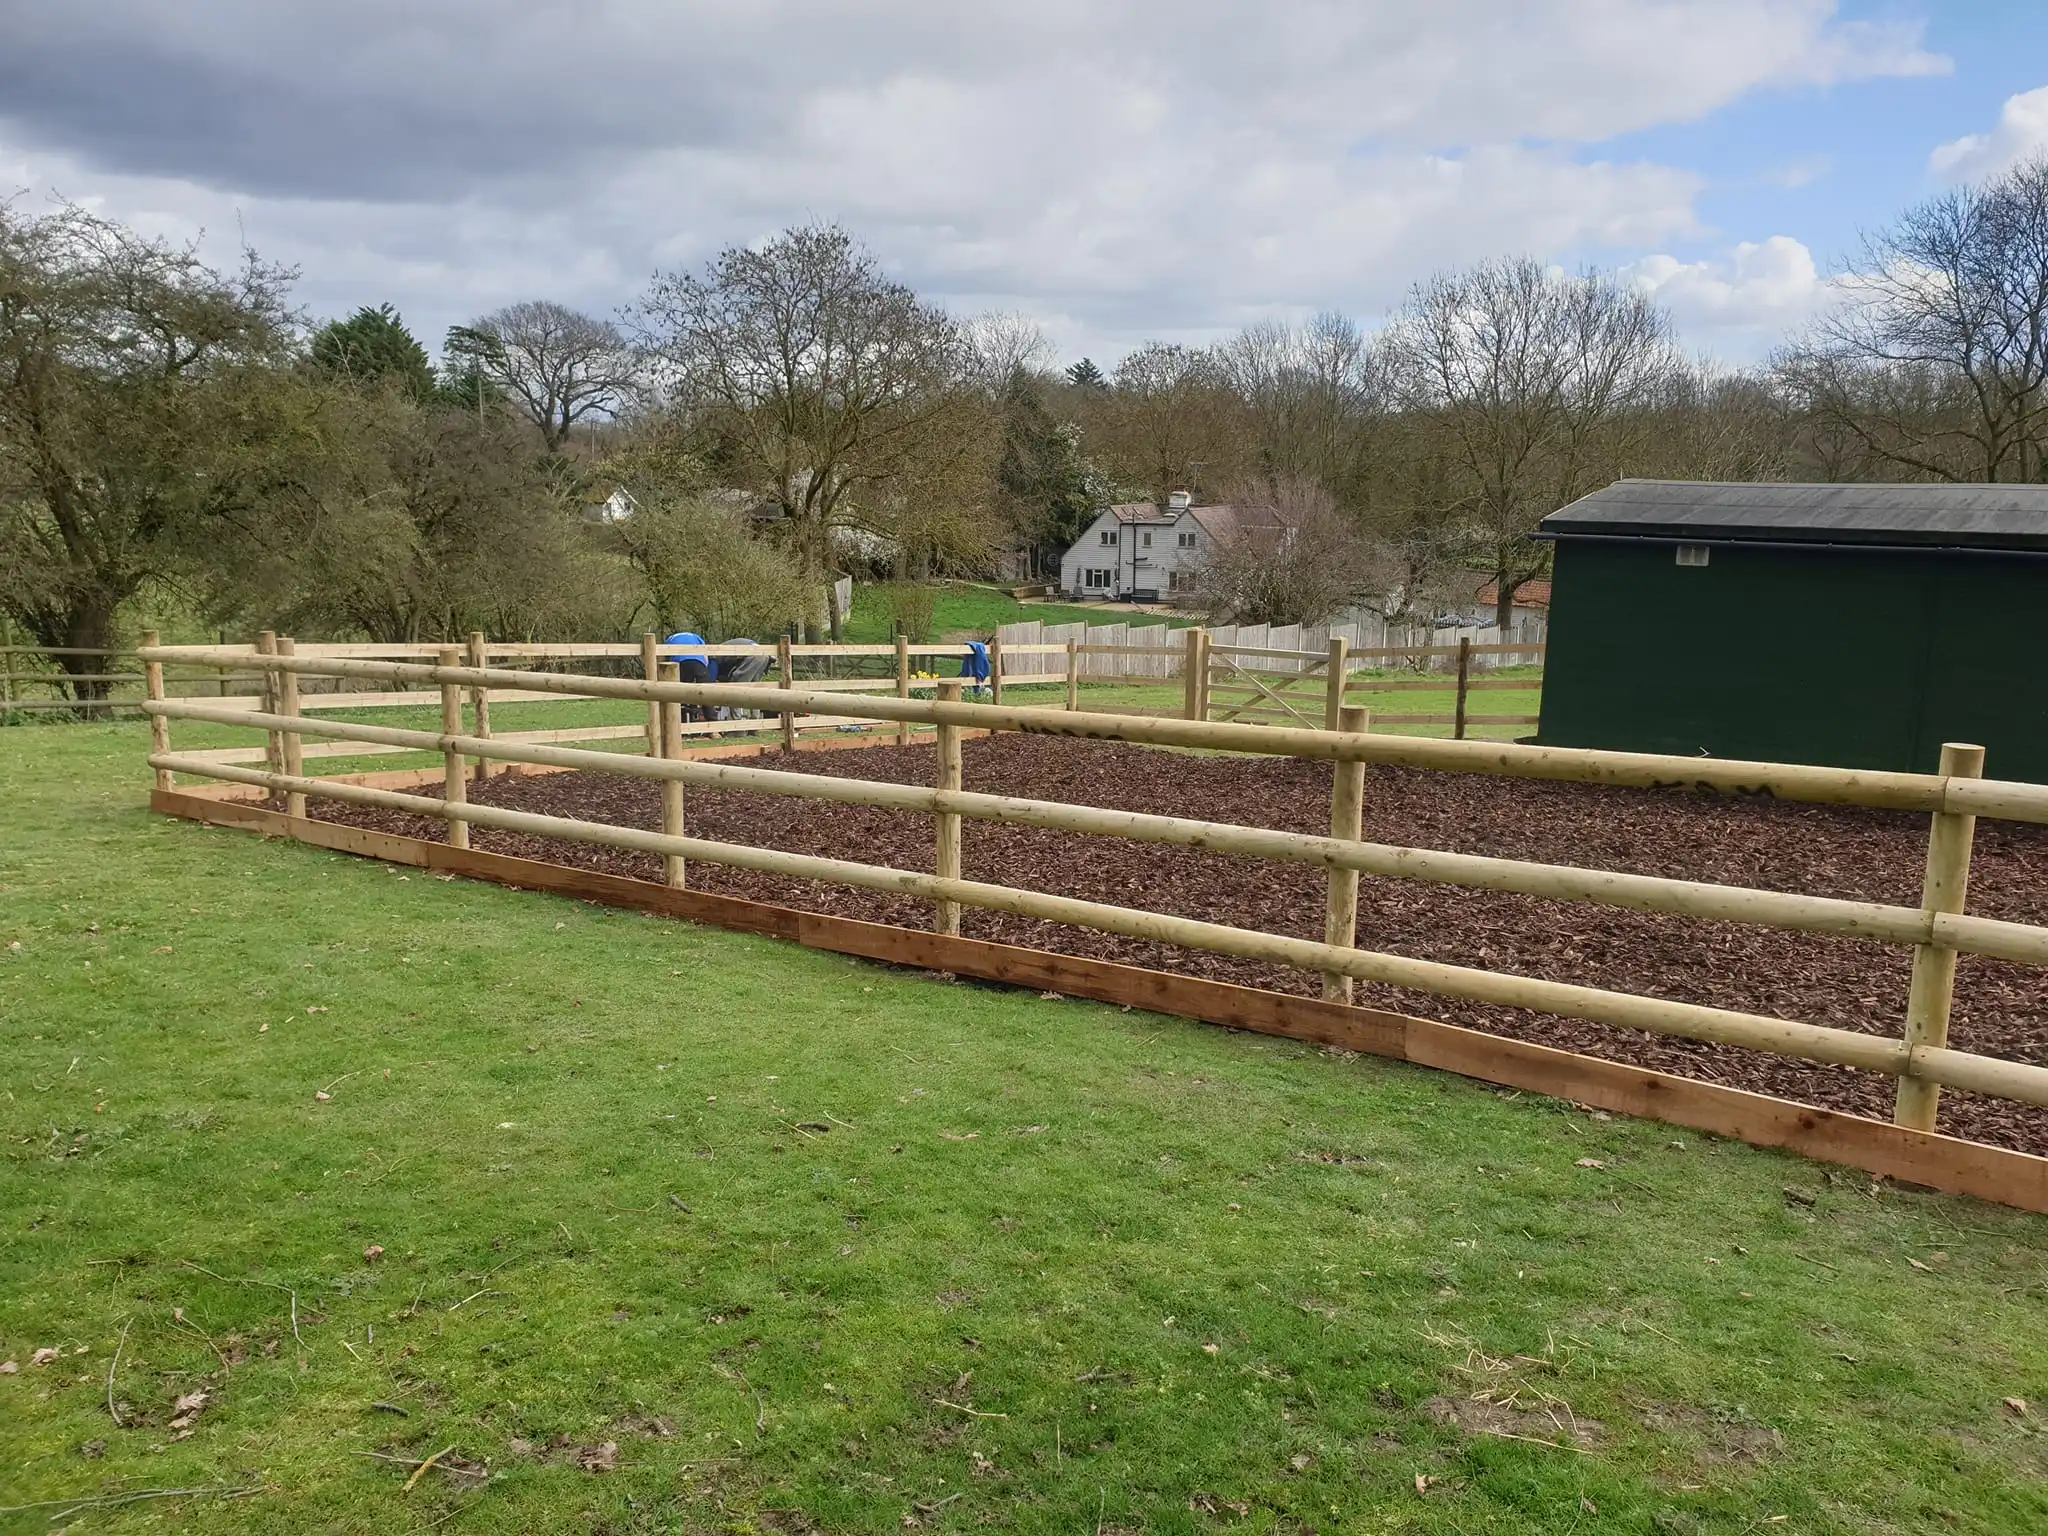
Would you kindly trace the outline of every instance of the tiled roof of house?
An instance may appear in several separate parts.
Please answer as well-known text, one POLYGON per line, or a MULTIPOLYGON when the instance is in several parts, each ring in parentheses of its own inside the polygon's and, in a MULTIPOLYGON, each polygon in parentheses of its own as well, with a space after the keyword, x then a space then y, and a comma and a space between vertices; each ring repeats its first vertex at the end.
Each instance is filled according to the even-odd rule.
POLYGON ((1215 539, 1227 539, 1244 527, 1279 525, 1282 520, 1277 511, 1271 507, 1216 504, 1193 506, 1178 510, 1164 509, 1152 503, 1113 504, 1107 509, 1120 524, 1152 523, 1170 527, 1182 516, 1188 516, 1215 539))

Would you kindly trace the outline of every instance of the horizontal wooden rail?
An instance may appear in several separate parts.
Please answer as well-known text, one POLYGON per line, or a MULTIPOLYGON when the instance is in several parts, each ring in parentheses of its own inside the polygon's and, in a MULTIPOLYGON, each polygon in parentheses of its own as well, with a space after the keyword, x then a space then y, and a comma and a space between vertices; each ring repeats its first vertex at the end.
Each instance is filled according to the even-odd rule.
MULTIPOLYGON (((1348 694, 1377 694, 1401 692, 1427 692, 1454 693, 1459 690, 1455 674, 1445 674, 1442 681, 1422 680, 1347 681, 1346 690, 1348 694)), ((1465 692, 1494 691, 1541 691, 1544 681, 1539 678, 1521 679, 1469 679, 1465 685, 1465 692)))
POLYGON ((318 796, 471 825, 704 861, 735 868, 968 906, 1440 995, 1789 1055, 2048 1105, 2048 1068, 1792 1021, 1343 947, 981 882, 538 814, 239 767, 199 763, 178 754, 151 754, 150 764, 158 770, 206 774, 278 792, 318 796))
MULTIPOLYGON (((1369 875, 1909 945, 1929 944, 2031 964, 2048 965, 2048 928, 1914 908, 1363 842, 1254 827, 968 792, 943 792, 921 786, 551 746, 504 736, 480 737, 343 722, 221 712, 202 704, 168 701, 146 705, 149 714, 264 729, 296 728, 304 734, 420 752, 464 755, 821 801, 915 812, 956 814, 972 819, 1187 847, 1239 856, 1351 869, 1369 875)), ((218 765, 224 760, 211 754, 186 754, 187 760, 218 765)))
POLYGON ((114 658, 136 656, 137 651, 87 647, 52 647, 28 645, 0 645, 0 655, 90 656, 114 658))
MULTIPOLYGON (((327 658, 266 658, 281 671, 477 687, 525 687, 570 696, 676 701, 684 704, 869 717, 886 720, 1327 760, 1353 761, 1544 780, 1649 788, 1688 787, 1801 801, 1931 813, 1938 810, 2048 824, 2048 786, 1996 780, 1950 779, 1939 775, 1400 736, 1033 708, 876 697, 845 703, 831 693, 730 684, 650 683, 640 680, 327 658)), ((161 659, 155 650, 145 650, 144 659, 161 659)))
POLYGON ((143 673, 74 673, 59 670, 22 673, 0 673, 0 682, 59 683, 98 682, 113 683, 141 683, 144 679, 143 673))

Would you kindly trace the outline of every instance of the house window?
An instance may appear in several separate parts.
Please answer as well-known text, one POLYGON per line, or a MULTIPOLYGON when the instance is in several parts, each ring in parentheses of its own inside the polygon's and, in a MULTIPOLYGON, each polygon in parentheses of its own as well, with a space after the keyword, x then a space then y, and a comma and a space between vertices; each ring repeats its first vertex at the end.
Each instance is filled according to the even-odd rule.
POLYGON ((1706 567, 1709 563, 1709 547, 1704 545, 1681 544, 1676 547, 1676 564, 1680 566, 1695 567, 1706 567))
POLYGON ((1118 530, 1111 529, 1101 531, 1099 535, 1099 543, 1104 546, 1114 546, 1118 544, 1118 530))
POLYGON ((1096 590, 1109 589, 1113 581, 1113 571, 1109 569, 1092 569, 1083 570, 1083 588, 1096 590))
POLYGON ((1141 533, 1141 546, 1145 548, 1150 548, 1152 544, 1152 535, 1151 531, 1147 530, 1141 533))
POLYGON ((1169 572, 1169 592, 1179 592, 1191 590, 1196 586, 1195 573, 1177 569, 1169 572))
POLYGON ((1177 534, 1177 547, 1184 549, 1195 548, 1196 536, 1193 531, 1183 531, 1177 534))

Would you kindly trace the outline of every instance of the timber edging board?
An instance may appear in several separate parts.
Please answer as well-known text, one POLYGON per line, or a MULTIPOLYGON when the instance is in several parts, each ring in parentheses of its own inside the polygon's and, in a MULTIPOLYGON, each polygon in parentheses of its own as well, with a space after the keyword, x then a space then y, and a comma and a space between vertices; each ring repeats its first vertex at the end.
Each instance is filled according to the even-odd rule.
POLYGON ((383 832, 285 814, 219 793, 239 785, 151 792, 151 811, 388 862, 795 942, 811 948, 1109 1003, 1436 1068, 1475 1080, 1792 1152, 1905 1182, 2048 1214, 2048 1158, 1955 1138, 1411 1016, 1114 963, 793 909, 383 832))

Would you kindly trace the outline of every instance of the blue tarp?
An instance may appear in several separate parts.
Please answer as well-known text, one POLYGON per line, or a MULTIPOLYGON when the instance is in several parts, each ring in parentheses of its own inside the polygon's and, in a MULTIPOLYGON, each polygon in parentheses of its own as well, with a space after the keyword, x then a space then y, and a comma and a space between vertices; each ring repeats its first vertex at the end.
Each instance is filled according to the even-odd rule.
POLYGON ((969 655, 963 659, 960 676, 986 683, 991 677, 991 668, 987 645, 979 642, 968 642, 969 655))
MULTIPOLYGON (((663 642, 664 646, 702 646, 706 643, 701 635, 691 632, 678 632, 671 635, 663 642)), ((677 652, 677 659, 687 657, 701 661, 709 660, 702 651, 686 651, 677 652)))

